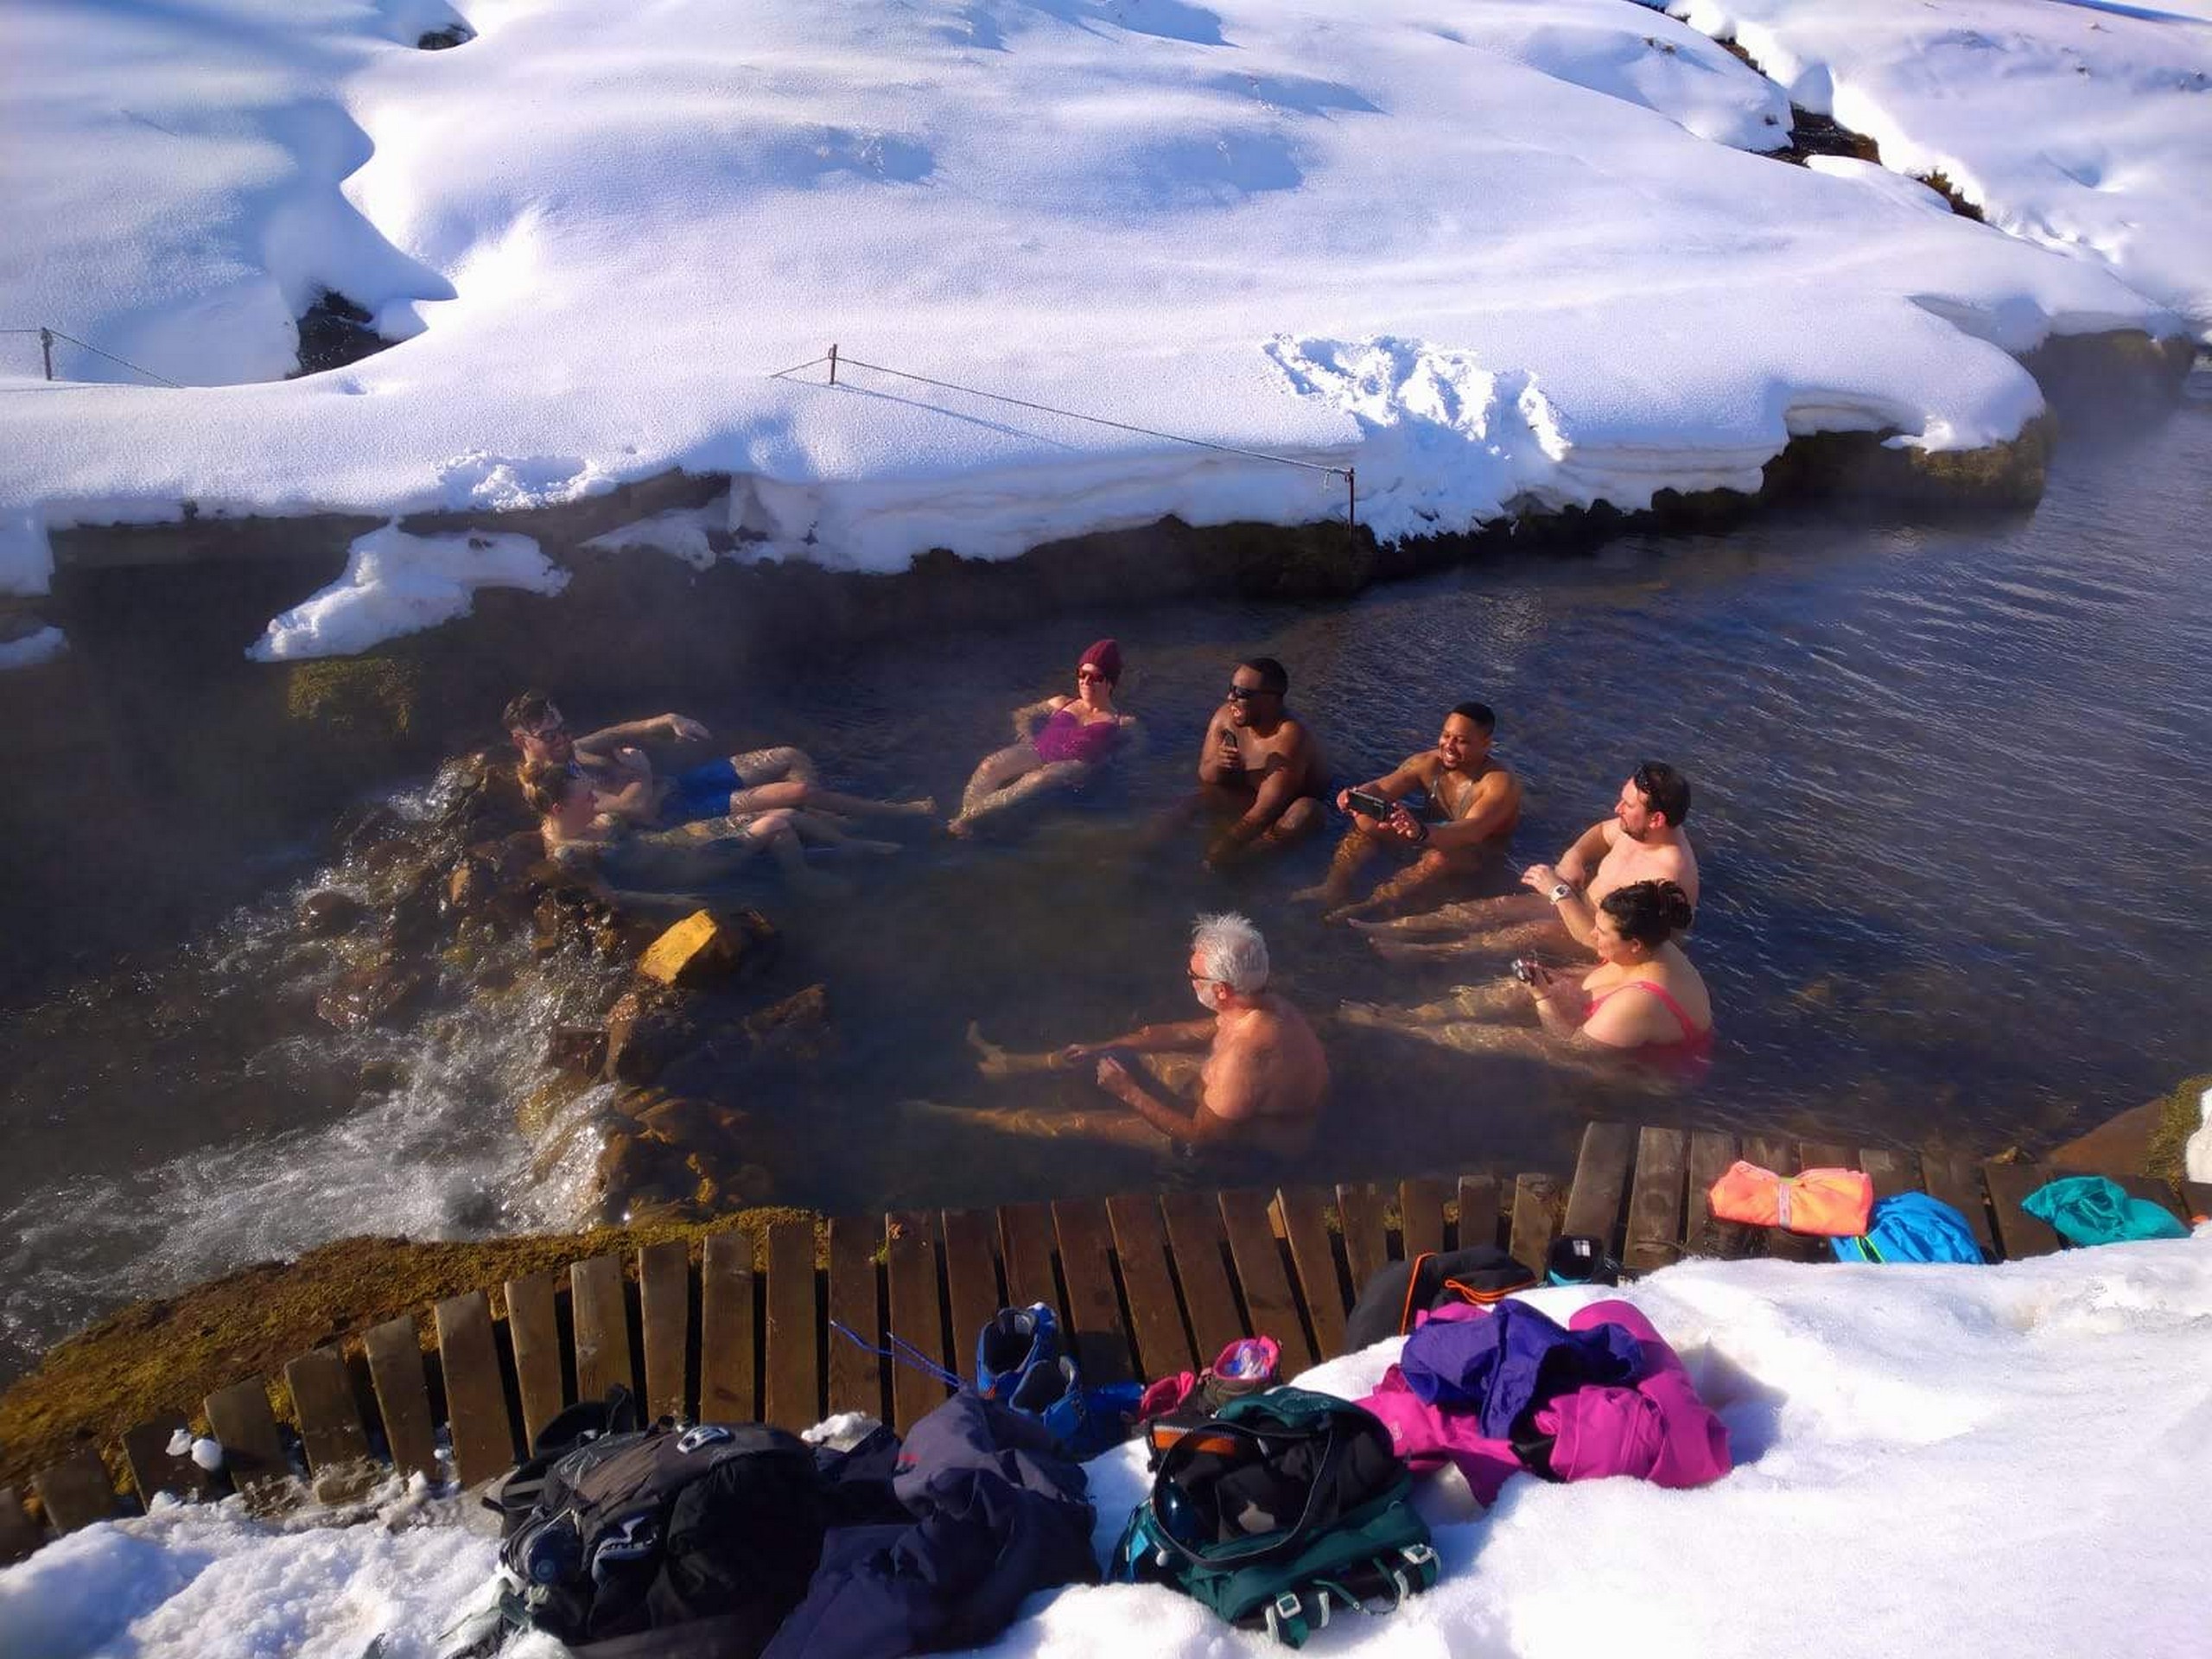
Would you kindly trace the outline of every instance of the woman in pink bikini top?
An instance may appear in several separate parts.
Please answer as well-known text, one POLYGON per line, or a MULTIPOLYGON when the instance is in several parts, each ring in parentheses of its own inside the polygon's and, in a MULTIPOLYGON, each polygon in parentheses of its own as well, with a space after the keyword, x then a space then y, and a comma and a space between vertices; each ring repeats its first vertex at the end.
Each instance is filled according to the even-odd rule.
POLYGON ((1597 908, 1593 944, 1601 964, 1579 981, 1533 963, 1529 987, 1541 1020, 1551 1036, 1656 1058, 1705 1058, 1713 1046, 1713 1008, 1704 982, 1673 938, 1693 921, 1693 910, 1683 890, 1672 881, 1656 880, 1626 885, 1610 893, 1597 908))
POLYGON ((1084 652, 1077 667, 1076 695, 1050 697, 1014 711, 1019 741, 987 757, 978 766, 964 791, 961 811, 946 826, 953 836, 968 836, 978 821, 1046 790, 1077 785, 1135 734, 1137 721, 1116 708, 1115 693, 1122 663, 1116 641, 1108 639, 1096 641, 1084 652))

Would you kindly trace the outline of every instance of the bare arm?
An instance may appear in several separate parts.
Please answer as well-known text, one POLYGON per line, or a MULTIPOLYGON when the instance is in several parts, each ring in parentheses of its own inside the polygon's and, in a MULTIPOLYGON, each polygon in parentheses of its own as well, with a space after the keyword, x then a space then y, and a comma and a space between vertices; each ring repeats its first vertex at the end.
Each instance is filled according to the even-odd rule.
MULTIPOLYGON (((1376 794, 1392 801, 1401 800, 1416 788, 1427 786, 1431 769, 1422 763, 1432 759, 1428 754, 1411 756, 1393 771, 1376 779, 1357 786, 1362 792, 1376 794)), ((1351 811, 1348 799, 1351 790, 1338 791, 1335 803, 1340 810, 1351 811)))
POLYGON ((1209 862, 1231 857, 1263 835, 1300 796, 1298 782, 1302 768, 1294 764, 1286 764, 1280 756, 1273 758, 1257 788, 1253 805, 1236 821, 1224 830, 1209 854, 1209 862))
POLYGON ((617 792, 594 790, 594 804, 599 813, 633 824, 652 824, 658 821, 652 789, 647 779, 637 779, 617 792))
POLYGON ((639 745, 658 741, 675 741, 708 737, 708 729, 700 722, 672 712, 645 720, 617 724, 575 738, 575 748, 596 754, 607 753, 625 745, 639 745))
POLYGON ((1192 1111, 1187 1113, 1161 1099, 1144 1080, 1111 1058, 1100 1061, 1097 1083, 1172 1141, 1182 1144, 1206 1144, 1228 1138, 1235 1132, 1230 1121, 1211 1109, 1203 1091, 1192 1111))
POLYGON ((1560 878, 1578 887, 1586 886, 1591 874, 1612 843, 1612 822, 1605 820, 1594 824, 1581 836, 1560 855, 1554 867, 1560 878))
POLYGON ((1071 700, 1063 695, 1046 698, 1015 709, 1011 716, 1018 741, 1027 741, 1033 736, 1036 726, 1039 721, 1065 705, 1071 700))
POLYGON ((1207 728, 1198 763, 1198 777, 1201 784, 1211 785, 1243 776, 1244 767, 1233 728, 1229 726, 1222 711, 1217 711, 1207 728))
POLYGON ((1071 1044, 1058 1052, 1069 1062, 1094 1057, 1117 1049, 1133 1052, 1186 1052, 1208 1047, 1216 1033, 1217 1021, 1210 1016, 1192 1020, 1147 1025, 1118 1037, 1103 1042, 1071 1044))

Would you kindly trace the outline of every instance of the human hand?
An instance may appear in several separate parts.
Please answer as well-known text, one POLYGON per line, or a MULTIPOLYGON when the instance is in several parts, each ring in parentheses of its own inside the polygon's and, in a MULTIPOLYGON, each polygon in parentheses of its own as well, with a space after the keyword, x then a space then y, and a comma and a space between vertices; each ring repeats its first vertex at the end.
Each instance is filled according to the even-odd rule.
POLYGON ((1071 1069, 1102 1052, 1102 1045, 1071 1042, 1052 1055, 1052 1062, 1054 1069, 1071 1069))
POLYGON ((1132 1085, 1129 1071, 1122 1061, 1110 1054, 1098 1059, 1095 1075, 1098 1086, 1120 1096, 1132 1085))
POLYGON ((1427 840, 1427 830, 1404 804, 1395 805, 1389 817, 1382 823, 1382 827, 1389 834, 1408 843, 1418 844, 1427 840))
MULTIPOLYGON (((1335 798, 1335 805, 1339 811, 1351 813, 1350 800, 1351 791, 1347 788, 1339 791, 1335 798)), ((1356 817, 1360 815, 1353 814, 1356 817)))
POLYGON ((1555 868, 1549 864, 1537 863, 1529 865, 1522 874, 1520 879, 1522 885, 1534 891, 1548 894, 1550 889, 1558 883, 1560 877, 1555 868))
POLYGON ((671 712, 663 717, 672 741, 705 741, 710 734, 709 729, 702 722, 671 712))

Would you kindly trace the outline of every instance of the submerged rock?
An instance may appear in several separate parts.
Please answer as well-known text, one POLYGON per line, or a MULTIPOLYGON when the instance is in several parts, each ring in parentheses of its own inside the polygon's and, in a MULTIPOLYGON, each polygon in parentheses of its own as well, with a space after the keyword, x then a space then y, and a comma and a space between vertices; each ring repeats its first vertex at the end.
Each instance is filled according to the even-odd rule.
POLYGON ((316 997, 315 1012, 327 1023, 340 1030, 352 1031, 392 1020, 415 1008, 428 988, 423 975, 386 956, 350 970, 316 997))
POLYGON ((607 1080, 630 1084, 651 1084, 673 1060, 701 1046, 707 1034, 695 1017, 691 1000, 686 994, 643 983, 625 993, 609 1011, 605 1029, 605 1052, 602 1074, 607 1080))
POLYGON ((300 904, 296 916, 301 931, 314 938, 332 938, 352 931, 365 915, 365 906, 354 896, 335 889, 323 889, 309 893, 300 904))

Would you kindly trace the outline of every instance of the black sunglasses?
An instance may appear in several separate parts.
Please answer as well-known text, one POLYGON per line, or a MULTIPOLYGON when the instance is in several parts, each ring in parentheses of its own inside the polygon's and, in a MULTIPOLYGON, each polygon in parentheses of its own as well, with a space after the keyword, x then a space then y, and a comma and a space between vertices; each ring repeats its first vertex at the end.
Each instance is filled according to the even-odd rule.
POLYGON ((1244 702, 1267 696, 1281 695, 1267 688, 1238 686, 1232 683, 1226 694, 1227 699, 1231 702, 1244 702))

